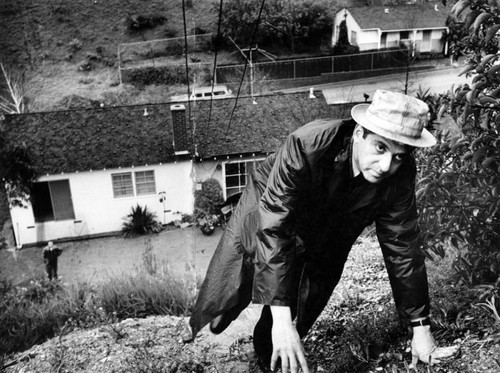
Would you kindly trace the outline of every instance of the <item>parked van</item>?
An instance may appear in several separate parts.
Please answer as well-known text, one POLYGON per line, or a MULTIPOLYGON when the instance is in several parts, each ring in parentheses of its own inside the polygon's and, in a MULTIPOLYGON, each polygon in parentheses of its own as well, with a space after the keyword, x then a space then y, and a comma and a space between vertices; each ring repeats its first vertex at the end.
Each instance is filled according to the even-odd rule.
MULTIPOLYGON (((212 91, 212 87, 198 87, 194 88, 191 94, 189 99, 192 101, 201 100, 208 100, 212 97, 215 99, 223 98, 234 97, 231 90, 226 87, 228 86, 222 85, 215 85, 212 91)), ((173 96, 172 95, 171 100, 174 101, 187 101, 188 99, 187 93, 183 95, 173 96)))

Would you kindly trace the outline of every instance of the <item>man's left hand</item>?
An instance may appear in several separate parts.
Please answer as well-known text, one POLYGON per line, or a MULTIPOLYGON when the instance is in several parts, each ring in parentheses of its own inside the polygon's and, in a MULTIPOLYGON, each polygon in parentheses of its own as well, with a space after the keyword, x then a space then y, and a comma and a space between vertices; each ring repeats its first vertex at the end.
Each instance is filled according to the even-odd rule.
POLYGON ((450 357, 456 354, 459 348, 457 345, 446 347, 437 347, 436 343, 430 330, 430 326, 424 325, 426 326, 418 326, 413 328, 413 337, 411 345, 412 363, 413 368, 415 368, 419 360, 432 365, 440 363, 441 359, 450 357))

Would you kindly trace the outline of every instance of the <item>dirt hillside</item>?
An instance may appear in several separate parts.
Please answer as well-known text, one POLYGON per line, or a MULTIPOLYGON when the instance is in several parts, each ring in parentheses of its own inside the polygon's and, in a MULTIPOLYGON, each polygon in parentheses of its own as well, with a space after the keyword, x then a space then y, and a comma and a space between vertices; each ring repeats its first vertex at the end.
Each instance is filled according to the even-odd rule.
MULTIPOLYGON (((30 100, 30 111, 61 109, 89 103, 70 101, 75 95, 109 104, 125 104, 131 101, 144 102, 159 102, 170 95, 164 88, 151 87, 142 91, 126 86, 119 86, 117 54, 119 44, 179 36, 183 36, 182 2, 177 0, 42 0, 3 0, 0 9, 0 48, 1 58, 11 71, 24 76, 26 93, 30 100), (137 22, 142 16, 157 19, 156 26, 131 32, 130 22, 137 22), (83 69, 86 65, 90 70, 83 69)), ((207 32, 215 32, 217 13, 212 11, 214 6, 211 0, 186 1, 186 27, 189 35, 193 33, 195 28, 207 32)))

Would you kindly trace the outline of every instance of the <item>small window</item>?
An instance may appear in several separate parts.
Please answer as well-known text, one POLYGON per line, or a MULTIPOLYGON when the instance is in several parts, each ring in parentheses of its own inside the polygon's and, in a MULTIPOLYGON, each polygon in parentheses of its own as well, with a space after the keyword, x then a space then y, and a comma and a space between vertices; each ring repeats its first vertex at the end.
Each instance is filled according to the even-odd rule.
POLYGON ((356 45, 358 44, 357 41, 357 32, 355 31, 351 31, 351 43, 352 45, 356 45))
POLYGON ((155 176, 153 169, 148 171, 138 171, 134 173, 130 172, 120 173, 112 175, 112 181, 114 198, 118 198, 148 195, 152 195, 156 194, 155 176))
POLYGON ((409 31, 401 31, 400 34, 400 40, 408 40, 409 38, 409 31))
POLYGON ((58 180, 56 181, 35 183, 32 194, 32 203, 35 220, 35 222, 57 221, 64 220, 70 220, 75 219, 69 182, 69 180, 58 180))
POLYGON ((132 179, 132 174, 129 172, 126 173, 112 174, 113 193, 115 198, 126 197, 134 196, 133 184, 132 179))
POLYGON ((156 189, 155 182, 154 171, 145 171, 135 172, 136 191, 137 195, 147 195, 156 194, 156 189))

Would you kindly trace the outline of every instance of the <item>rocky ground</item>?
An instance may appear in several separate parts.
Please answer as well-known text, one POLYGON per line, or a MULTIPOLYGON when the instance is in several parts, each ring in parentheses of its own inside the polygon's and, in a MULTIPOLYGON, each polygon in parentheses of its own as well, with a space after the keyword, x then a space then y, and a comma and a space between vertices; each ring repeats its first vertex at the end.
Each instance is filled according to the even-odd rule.
MULTIPOLYGON (((253 354, 251 335, 252 328, 260 313, 260 306, 251 305, 223 334, 216 336, 204 328, 193 343, 184 344, 182 340, 187 318, 158 316, 141 319, 129 319, 88 330, 77 330, 67 334, 63 330, 59 336, 7 359, 6 372, 163 372, 171 373, 190 372, 216 373, 260 372, 253 354)), ((398 324, 382 259, 374 240, 357 244, 346 266, 343 278, 326 309, 304 342, 308 355, 308 360, 313 372, 407 372, 410 361, 407 338, 404 329, 398 324)), ((440 345, 455 343, 461 346, 461 353, 429 371, 436 372, 500 372, 499 325, 495 325, 481 307, 471 307, 451 320, 445 321, 441 316, 443 304, 437 298, 434 313, 434 325, 435 335, 440 345)), ((430 264, 431 277, 442 290, 445 286, 443 279, 447 266, 436 267, 430 264)), ((463 297, 460 287, 448 289, 463 297)), ((419 365, 418 372, 429 372, 424 366, 419 365)), ((440 298, 439 291, 433 291, 440 298)))

